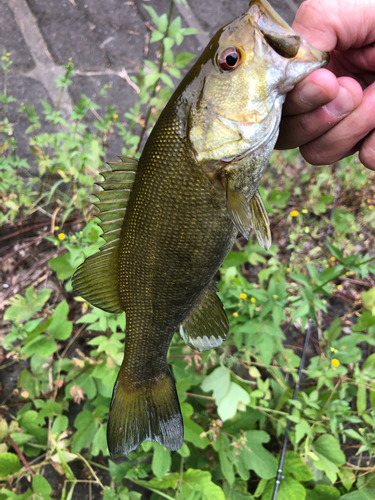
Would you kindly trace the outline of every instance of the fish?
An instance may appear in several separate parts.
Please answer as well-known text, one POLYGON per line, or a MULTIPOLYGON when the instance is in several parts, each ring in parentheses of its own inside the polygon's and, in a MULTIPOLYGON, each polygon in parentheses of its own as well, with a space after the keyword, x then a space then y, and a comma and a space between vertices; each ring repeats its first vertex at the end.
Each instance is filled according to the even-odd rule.
POLYGON ((200 351, 220 346, 228 336, 229 322, 217 293, 215 275, 232 247, 238 232, 248 238, 252 228, 261 247, 268 249, 271 244, 270 224, 258 188, 276 141, 285 97, 295 84, 316 69, 327 65, 329 56, 310 45, 283 20, 266 0, 253 0, 243 15, 219 29, 170 98, 150 134, 140 158, 120 157, 121 161, 109 163, 111 170, 101 173, 105 181, 97 182, 103 191, 95 193, 105 244, 76 269, 72 282, 74 291, 93 305, 111 313, 126 312, 124 357, 113 391, 107 426, 108 447, 112 458, 127 455, 145 441, 154 441, 171 450, 180 449, 183 443, 183 422, 174 379, 167 365, 168 348, 175 332, 179 331, 185 343, 200 351))

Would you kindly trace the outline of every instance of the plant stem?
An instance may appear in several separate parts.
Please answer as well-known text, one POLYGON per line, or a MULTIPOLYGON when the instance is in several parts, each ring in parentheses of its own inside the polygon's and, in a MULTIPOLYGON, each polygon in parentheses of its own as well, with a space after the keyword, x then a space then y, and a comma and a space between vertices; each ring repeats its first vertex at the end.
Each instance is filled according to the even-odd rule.
POLYGON ((26 459, 19 447, 16 444, 10 435, 8 435, 7 439, 8 439, 14 449, 22 462, 27 470, 31 475, 32 476, 34 476, 34 473, 26 459))
POLYGON ((96 481, 101 487, 104 491, 104 486, 93 469, 90 464, 81 454, 77 453, 77 455, 86 465, 89 469, 92 475, 95 479, 96 481))
MULTIPOLYGON (((168 36, 169 30, 173 9, 174 4, 174 0, 170 0, 170 5, 169 9, 167 26, 163 37, 160 43, 161 51, 158 70, 159 75, 162 71, 164 62, 164 41, 168 36)), ((147 129, 151 113, 151 105, 149 103, 144 124, 142 128, 138 144, 135 152, 139 152, 143 139, 147 129)), ((149 102, 154 98, 156 94, 156 90, 160 81, 159 77, 154 85, 151 97, 149 100, 149 102)))

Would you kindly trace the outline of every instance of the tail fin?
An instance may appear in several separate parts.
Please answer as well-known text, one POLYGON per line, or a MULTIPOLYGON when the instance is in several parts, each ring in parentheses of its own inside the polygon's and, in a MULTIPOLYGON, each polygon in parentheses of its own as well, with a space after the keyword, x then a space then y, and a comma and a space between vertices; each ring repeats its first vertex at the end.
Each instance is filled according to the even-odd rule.
POLYGON ((120 373, 114 388, 107 428, 107 437, 110 454, 114 458, 127 455, 141 443, 145 441, 154 441, 171 450, 180 449, 183 443, 183 422, 174 381, 169 371, 156 379, 149 381, 145 384, 140 384, 129 390, 120 373))

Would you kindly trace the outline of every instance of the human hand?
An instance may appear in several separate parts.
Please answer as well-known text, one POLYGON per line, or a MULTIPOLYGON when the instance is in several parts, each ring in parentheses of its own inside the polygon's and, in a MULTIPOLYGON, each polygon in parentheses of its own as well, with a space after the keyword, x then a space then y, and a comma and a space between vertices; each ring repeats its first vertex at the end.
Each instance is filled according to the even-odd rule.
POLYGON ((307 0, 302 4, 297 13, 293 29, 317 48, 330 52, 331 60, 327 68, 318 70, 304 79, 289 93, 284 106, 279 139, 276 145, 278 149, 300 147, 301 153, 307 161, 313 164, 330 164, 357 151, 361 161, 367 167, 375 170, 375 11, 374 0, 307 0))

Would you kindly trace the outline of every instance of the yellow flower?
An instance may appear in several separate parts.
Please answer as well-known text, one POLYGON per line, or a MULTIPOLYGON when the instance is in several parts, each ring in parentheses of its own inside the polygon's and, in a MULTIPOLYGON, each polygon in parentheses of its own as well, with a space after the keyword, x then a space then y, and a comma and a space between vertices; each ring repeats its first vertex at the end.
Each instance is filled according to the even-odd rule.
POLYGON ((64 240, 65 238, 65 234, 63 233, 59 233, 58 235, 58 239, 60 240, 64 240))
POLYGON ((296 210, 294 210, 289 214, 293 217, 297 217, 299 214, 300 213, 296 210))
POLYGON ((371 200, 369 199, 366 200, 368 201, 366 202, 371 203, 371 200))
POLYGON ((334 358, 331 362, 333 366, 333 367, 337 368, 340 364, 339 360, 335 359, 334 358))
POLYGON ((115 121, 118 117, 118 115, 116 114, 115 115, 114 113, 113 118, 115 121))
POLYGON ((338 284, 340 285, 337 285, 337 289, 340 290, 342 289, 342 285, 338 284))
POLYGON ((240 296, 241 299, 246 299, 247 298, 247 294, 245 293, 241 293, 240 296))
POLYGON ((373 205, 369 205, 369 209, 372 210, 374 208, 373 205))
POLYGON ((328 268, 330 267, 329 264, 326 264, 325 267, 328 268))
POLYGON ((10 54, 9 51, 8 53, 7 51, 6 56, 8 56, 9 58, 10 54))
POLYGON ((59 228, 59 226, 55 226, 54 229, 56 232, 59 228))
POLYGON ((300 211, 304 214, 307 214, 308 212, 308 210, 304 208, 305 209, 303 209, 300 211))
POLYGON ((288 273, 292 270, 288 267, 286 270, 288 273))
POLYGON ((257 302, 256 301, 256 300, 253 296, 251 299, 252 304, 253 303, 257 302))
POLYGON ((307 227, 305 227, 304 230, 307 235, 310 231, 311 230, 307 227))
POLYGON ((363 234, 359 234, 359 237, 360 239, 364 239, 364 235, 363 234))
POLYGON ((236 312, 234 312, 233 315, 233 317, 237 318, 238 317, 238 313, 236 312))
POLYGON ((333 256, 331 258, 332 263, 333 262, 337 259, 333 256))

